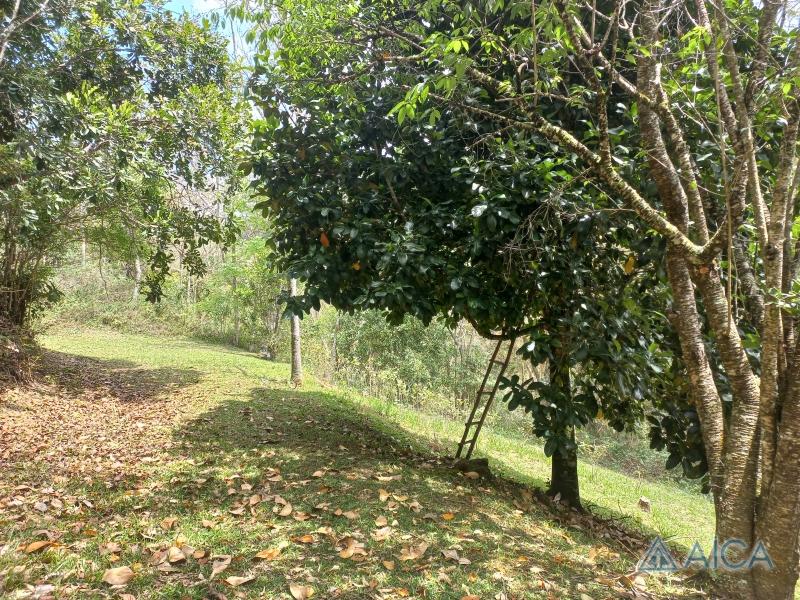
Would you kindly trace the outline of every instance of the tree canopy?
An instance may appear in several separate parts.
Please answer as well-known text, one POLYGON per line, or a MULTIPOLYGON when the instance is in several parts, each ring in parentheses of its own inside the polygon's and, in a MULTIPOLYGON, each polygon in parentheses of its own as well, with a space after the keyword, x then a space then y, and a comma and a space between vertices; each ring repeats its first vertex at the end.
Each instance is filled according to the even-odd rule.
MULTIPOLYGON (((429 2, 377 2, 346 7, 320 2, 264 3, 262 49, 266 71, 276 72, 275 96, 292 93, 279 79, 300 81, 310 98, 333 97, 337 103, 319 110, 354 110, 345 122, 376 118, 370 109, 358 115, 354 82, 403 95, 386 113, 396 117, 398 139, 408 127, 440 131, 454 124, 462 140, 447 157, 456 159, 483 135, 530 163, 529 149, 545 156, 593 191, 580 197, 588 211, 608 203, 636 233, 617 242, 635 255, 637 242, 657 236, 655 247, 665 265, 671 294, 665 309, 678 339, 702 433, 711 486, 718 510, 718 538, 743 540, 748 549, 760 539, 776 559, 778 568, 768 576, 756 571, 734 578, 731 593, 737 597, 790 598, 798 573, 796 555, 800 526, 796 508, 800 492, 800 379, 797 364, 797 282, 800 269, 797 135, 800 123, 797 83, 800 49, 794 21, 782 3, 665 2, 580 4, 566 0, 542 2, 429 2), (276 35, 282 40, 277 51, 266 56, 276 35)), ((491 197, 474 203, 480 214, 452 211, 475 226, 502 227, 506 216, 527 217, 491 197)), ((357 254, 325 274, 338 287, 338 276, 357 287, 365 273, 357 254)), ((315 215, 306 238, 320 241, 319 256, 350 244, 327 231, 315 215)), ((431 292, 445 299, 448 278, 457 298, 465 279, 455 279, 455 265, 471 264, 455 260, 431 292)), ((413 199, 421 205, 434 183, 418 164, 411 176, 421 179, 413 199)), ((337 197, 335 179, 326 178, 327 190, 314 200, 298 196, 291 201, 316 206, 337 197)), ((390 225, 394 219, 392 193, 371 216, 390 225)), ((485 315, 519 315, 496 299, 485 315)), ((489 269, 478 279, 501 298, 506 288, 494 285, 489 269)), ((288 115, 302 125, 316 111, 306 106, 288 115)), ((265 127, 286 134, 270 114, 265 127)), ((438 230, 451 224, 430 211, 438 230)), ((375 288, 387 288, 393 279, 381 275, 375 288)), ((436 139, 430 134, 421 144, 435 150, 436 139)), ((386 163, 396 152, 377 148, 386 163)), ((298 177, 307 158, 297 153, 298 177)), ((537 176, 534 198, 546 187, 537 176)), ((455 230, 469 230, 455 218, 455 230)), ((417 154, 403 160, 421 161, 417 154)))
POLYGON ((200 188, 223 190, 236 182, 236 148, 242 141, 247 113, 238 94, 240 73, 227 54, 226 41, 203 25, 160 9, 160 3, 97 0, 86 2, 26 3, 3 30, 0 87, 0 241, 2 252, 0 312, 4 328, 22 327, 34 309, 58 295, 49 275, 59 256, 75 239, 101 244, 108 254, 140 255, 151 264, 145 280, 149 297, 157 298, 174 249, 180 247, 187 268, 202 270, 198 248, 210 240, 224 243, 231 231, 218 195, 196 195, 190 191, 200 188))

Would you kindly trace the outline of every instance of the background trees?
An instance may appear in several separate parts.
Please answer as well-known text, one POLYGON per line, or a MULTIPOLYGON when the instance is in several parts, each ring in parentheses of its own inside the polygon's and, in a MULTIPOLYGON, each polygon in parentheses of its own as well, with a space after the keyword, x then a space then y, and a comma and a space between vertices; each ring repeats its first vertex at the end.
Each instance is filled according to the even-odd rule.
POLYGON ((202 268, 198 249, 209 240, 222 243, 230 237, 220 196, 205 196, 199 205, 185 191, 199 187, 213 187, 220 191, 235 180, 235 145, 240 142, 245 121, 240 103, 236 98, 237 72, 227 55, 225 42, 212 32, 184 17, 158 10, 157 3, 102 2, 45 4, 4 26, 0 75, 0 253, 0 318, 4 335, 24 329, 31 312, 57 296, 50 275, 61 254, 75 239, 104 244, 105 249, 149 264, 143 283, 149 297, 157 298, 175 246, 182 246, 184 266, 199 272, 202 268))

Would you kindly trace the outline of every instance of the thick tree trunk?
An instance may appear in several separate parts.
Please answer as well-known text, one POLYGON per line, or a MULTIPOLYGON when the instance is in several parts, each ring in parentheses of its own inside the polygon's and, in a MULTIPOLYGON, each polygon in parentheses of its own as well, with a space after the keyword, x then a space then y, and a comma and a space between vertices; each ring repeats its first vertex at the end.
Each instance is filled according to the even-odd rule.
POLYGON ((573 442, 572 448, 567 450, 559 450, 554 453, 551 459, 551 479, 547 494, 574 508, 582 510, 579 488, 579 480, 577 466, 577 445, 575 445, 575 433, 574 428, 570 428, 570 436, 573 442))
MULTIPOLYGON (((580 498, 577 464, 577 447, 574 427, 570 427, 566 434, 571 442, 570 447, 558 449, 551 458, 551 479, 547 494, 576 509, 582 509, 580 498)), ((571 398, 571 388, 569 368, 568 364, 559 364, 556 360, 551 360, 549 366, 551 386, 558 386, 564 398, 571 398)))
MULTIPOLYGON (((291 315, 291 383, 297 387, 302 386, 302 368, 300 318, 296 315, 291 315)), ((293 297, 297 295, 297 280, 294 278, 290 278, 290 295, 293 297)))

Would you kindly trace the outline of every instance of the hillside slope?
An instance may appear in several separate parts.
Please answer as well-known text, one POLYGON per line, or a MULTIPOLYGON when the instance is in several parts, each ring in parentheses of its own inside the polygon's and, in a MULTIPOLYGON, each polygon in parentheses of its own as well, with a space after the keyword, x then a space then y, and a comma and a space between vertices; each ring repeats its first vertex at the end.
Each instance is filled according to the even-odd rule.
MULTIPOLYGON (((62 331, 45 337, 39 382, 33 387, 3 391, 0 408, 0 597, 156 598, 394 598, 479 599, 566 598, 698 598, 680 578, 630 578, 647 536, 629 536, 612 524, 569 513, 554 513, 522 485, 464 477, 435 456, 450 449, 459 422, 427 416, 310 382, 298 391, 287 385, 288 367, 233 349, 183 339, 136 336, 103 331, 62 331)), ((678 490, 585 465, 583 475, 585 496, 603 515, 615 514, 634 529, 693 537, 707 533, 709 512, 678 490), (640 514, 634 503, 643 493, 654 499, 652 514, 640 514), (611 504, 611 486, 619 503, 611 504)), ((544 463, 537 445, 493 433, 481 442, 502 472, 526 483, 537 481, 544 463)))

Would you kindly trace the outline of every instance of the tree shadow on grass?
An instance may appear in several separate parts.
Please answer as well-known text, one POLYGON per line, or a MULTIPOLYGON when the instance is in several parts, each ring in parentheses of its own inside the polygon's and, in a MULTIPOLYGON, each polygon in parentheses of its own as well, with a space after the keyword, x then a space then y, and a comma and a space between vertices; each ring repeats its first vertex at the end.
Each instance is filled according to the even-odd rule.
POLYGON ((193 369, 157 368, 146 368, 134 362, 123 360, 100 359, 50 350, 43 350, 37 366, 35 383, 53 384, 59 387, 59 394, 75 397, 103 397, 126 402, 145 402, 162 398, 179 389, 198 383, 202 373, 193 369))
MULTIPOLYGON (((528 590, 537 589, 536 577, 541 577, 540 589, 547 589, 548 579, 573 592, 595 586, 598 578, 615 579, 632 570, 646 541, 608 522, 554 509, 523 485, 503 477, 491 482, 467 479, 450 467, 450 459, 429 454, 430 441, 337 394, 326 392, 257 388, 250 391, 250 397, 227 401, 186 424, 175 434, 194 463, 219 463, 240 470, 243 480, 252 481, 255 490, 265 482, 257 476, 278 465, 283 481, 266 487, 287 497, 293 504, 311 512, 323 501, 322 519, 327 519, 334 508, 367 512, 365 506, 374 505, 383 487, 405 499, 396 515, 407 512, 408 502, 417 501, 421 507, 399 522, 416 539, 423 535, 437 554, 453 545, 456 535, 479 537, 479 552, 467 553, 474 577, 492 579, 500 568, 509 568, 534 579, 528 590), (615 557, 606 564, 569 555, 576 546, 587 548, 595 544, 609 544, 615 557), (453 523, 442 522, 441 514, 456 514, 462 531, 456 532, 453 523), (321 481, 328 490, 321 496, 308 488, 321 481)), ((355 523, 339 518, 346 527, 339 534, 344 535, 355 523)), ((193 500, 203 502, 203 490, 195 490, 193 500)), ((207 501, 220 496, 208 492, 207 501)), ((369 527, 376 515, 368 515, 369 527)))

